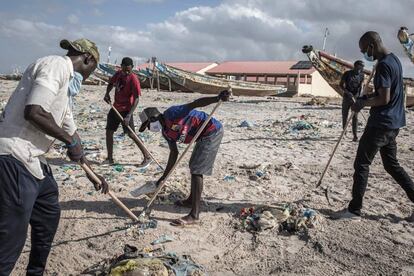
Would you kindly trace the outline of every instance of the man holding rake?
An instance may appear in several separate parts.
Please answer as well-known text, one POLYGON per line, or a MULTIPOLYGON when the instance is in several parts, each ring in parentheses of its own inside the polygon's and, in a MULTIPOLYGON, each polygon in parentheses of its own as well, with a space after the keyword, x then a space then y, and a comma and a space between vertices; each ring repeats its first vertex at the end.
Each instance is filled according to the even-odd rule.
MULTIPOLYGON (((227 90, 221 92, 218 96, 201 98, 187 104, 174 106, 169 108, 161 114, 156 108, 152 107, 146 108, 140 115, 142 124, 139 130, 141 132, 148 128, 151 132, 162 132, 163 137, 167 140, 170 150, 168 162, 165 170, 162 176, 157 182, 157 187, 164 181, 176 163, 178 156, 177 142, 186 144, 190 144, 199 129, 209 116, 204 112, 195 110, 195 108, 204 107, 220 101, 228 101, 230 94, 227 90)), ((222 124, 212 117, 196 141, 189 165, 191 174, 191 191, 190 196, 186 199, 181 201, 177 201, 176 205, 184 207, 191 207, 191 211, 187 216, 173 221, 171 225, 178 226, 185 226, 199 223, 199 217, 202 191, 203 187, 203 176, 212 174, 215 159, 224 133, 222 124)))

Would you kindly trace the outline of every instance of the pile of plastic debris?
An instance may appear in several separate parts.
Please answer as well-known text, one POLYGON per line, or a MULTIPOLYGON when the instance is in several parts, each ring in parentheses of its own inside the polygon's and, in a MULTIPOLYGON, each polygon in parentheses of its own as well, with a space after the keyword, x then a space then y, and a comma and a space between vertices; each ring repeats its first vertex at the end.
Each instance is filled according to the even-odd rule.
POLYGON ((123 254, 110 259, 104 260, 99 263, 92 266, 83 271, 82 274, 100 276, 108 275, 111 276, 136 275, 146 275, 167 276, 171 275, 182 276, 198 276, 205 275, 203 267, 195 263, 189 255, 184 255, 180 256, 173 252, 164 252, 164 247, 158 244, 156 245, 146 247, 140 250, 136 247, 129 245, 125 245, 123 254))
POLYGON ((315 127, 310 123, 305 120, 299 120, 290 125, 289 128, 291 131, 295 131, 308 130, 315 129, 315 127))
POLYGON ((281 232, 293 234, 305 231, 309 228, 314 228, 317 224, 319 215, 313 209, 307 208, 295 203, 289 203, 278 206, 270 206, 242 208, 239 214, 241 222, 238 228, 245 231, 252 232, 259 232, 273 229, 277 227, 278 231, 281 232))

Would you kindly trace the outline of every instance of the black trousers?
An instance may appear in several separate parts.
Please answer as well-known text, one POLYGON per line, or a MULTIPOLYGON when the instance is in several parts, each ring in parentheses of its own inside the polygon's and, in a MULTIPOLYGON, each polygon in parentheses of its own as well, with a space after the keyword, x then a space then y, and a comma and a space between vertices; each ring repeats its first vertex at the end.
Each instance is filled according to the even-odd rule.
POLYGON ((349 211, 358 215, 361 215, 362 204, 368 181, 369 167, 378 151, 380 152, 384 168, 404 190, 412 202, 414 202, 414 183, 410 177, 400 165, 397 159, 397 149, 396 138, 400 129, 390 130, 367 127, 364 132, 360 140, 354 165, 355 172, 353 178, 352 199, 348 207, 349 211))
POLYGON ((52 242, 58 226, 60 215, 60 208, 58 200, 58 189, 57 184, 53 177, 50 167, 46 165, 41 165, 46 178, 40 180, 36 179, 24 166, 21 162, 9 155, 0 155, 0 276, 10 275, 20 254, 25 243, 29 222, 31 226, 31 249, 27 271, 27 275, 43 275, 52 242))
MULTIPOLYGON (((343 97, 342 106, 342 116, 343 128, 344 128, 348 118, 349 112, 350 109, 354 102, 353 102, 352 98, 350 98, 346 96, 343 97)), ((357 137, 358 116, 358 114, 356 112, 352 119, 352 130, 354 137, 357 137)))

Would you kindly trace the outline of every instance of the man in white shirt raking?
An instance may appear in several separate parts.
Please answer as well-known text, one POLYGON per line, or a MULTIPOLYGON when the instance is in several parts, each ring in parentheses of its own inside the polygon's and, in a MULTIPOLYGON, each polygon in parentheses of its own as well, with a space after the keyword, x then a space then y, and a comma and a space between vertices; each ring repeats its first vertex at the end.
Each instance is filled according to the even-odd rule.
MULTIPOLYGON (((89 163, 84 156, 80 138, 76 131, 76 126, 73 119, 71 107, 72 100, 79 92, 83 80, 89 77, 96 67, 99 61, 99 53, 96 44, 86 39, 81 39, 74 41, 62 40, 59 45, 68 51, 66 56, 49 56, 41 58, 29 65, 17 87, 11 96, 3 112, 0 116, 0 276, 10 275, 25 243, 29 222, 31 226, 31 249, 27 271, 27 275, 43 275, 47 259, 60 217, 60 208, 58 198, 58 187, 51 170, 44 157, 56 139, 65 143, 68 157, 75 162, 89 163)), ((102 177, 98 175, 101 183, 97 183, 88 175, 96 190, 100 190, 105 194, 108 190, 108 185, 102 177)))

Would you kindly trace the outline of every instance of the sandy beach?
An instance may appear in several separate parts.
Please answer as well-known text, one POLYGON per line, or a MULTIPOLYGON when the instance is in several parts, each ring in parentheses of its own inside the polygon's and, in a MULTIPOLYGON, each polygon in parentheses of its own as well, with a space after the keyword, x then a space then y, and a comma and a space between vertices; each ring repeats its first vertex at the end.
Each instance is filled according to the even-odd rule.
MULTIPOLYGON (((125 243, 142 249, 163 234, 173 237, 174 241, 165 244, 165 251, 189 255, 211 275, 414 275, 414 224, 404 220, 414 208, 403 191, 384 170, 378 153, 372 165, 361 222, 334 221, 328 218, 331 213, 346 206, 350 198, 354 160, 358 143, 352 142, 351 130, 340 145, 322 185, 330 184, 333 207, 329 206, 321 189, 313 190, 342 129, 340 99, 330 99, 325 106, 305 105, 309 98, 282 98, 234 97, 231 101, 223 104, 214 116, 224 124, 225 132, 213 175, 205 179, 200 227, 177 228, 170 225, 170 220, 184 216, 190 210, 174 206, 170 201, 155 202, 151 215, 158 221, 157 229, 147 229, 141 234, 124 229, 131 220, 105 195, 95 192, 80 167, 68 162, 61 143, 57 143, 47 156, 59 186, 62 213, 58 231, 49 257, 46 275, 78 275, 87 268, 104 259, 121 254, 125 243), (261 232, 256 235, 236 229, 240 221, 237 216, 241 208, 254 206, 298 201, 318 212, 321 218, 317 226, 309 230, 303 235, 282 235, 275 229, 261 232), (309 130, 293 131, 291 125, 302 119, 315 127, 309 130), (245 119, 251 123, 252 127, 239 127, 245 119), (264 173, 263 177, 255 175, 256 169, 264 173)), ((141 162, 142 156, 134 143, 119 129, 115 138, 114 159, 121 165, 116 167, 99 164, 106 158, 105 141, 105 125, 109 107, 103 100, 106 86, 83 86, 74 106, 74 117, 88 157, 94 162, 93 168, 105 177, 116 195, 137 215, 148 199, 134 198, 128 192, 150 181, 158 179, 160 172, 154 164, 146 170, 139 170, 135 165, 141 162)), ((414 177, 413 155, 414 151, 414 112, 410 109, 407 113, 407 126, 401 130, 397 140, 399 160, 410 176, 414 177)), ((161 92, 144 90, 138 110, 151 105, 163 110, 172 105, 183 104, 204 95, 192 93, 161 92)), ((168 182, 167 192, 189 194, 189 179, 188 154, 168 182)), ((160 134, 146 133, 141 136, 148 148, 162 164, 166 164, 169 148, 160 134)), ((24 275, 29 255, 30 243, 29 237, 12 275, 24 275)), ((0 110, 18 83, 14 81, 0 81, 0 110)), ((359 136, 366 123, 360 115, 359 136)), ((139 122, 137 111, 134 116, 136 127, 139 122)), ((209 113, 213 106, 202 109, 209 113)), ((368 109, 363 112, 368 118, 368 109)))

